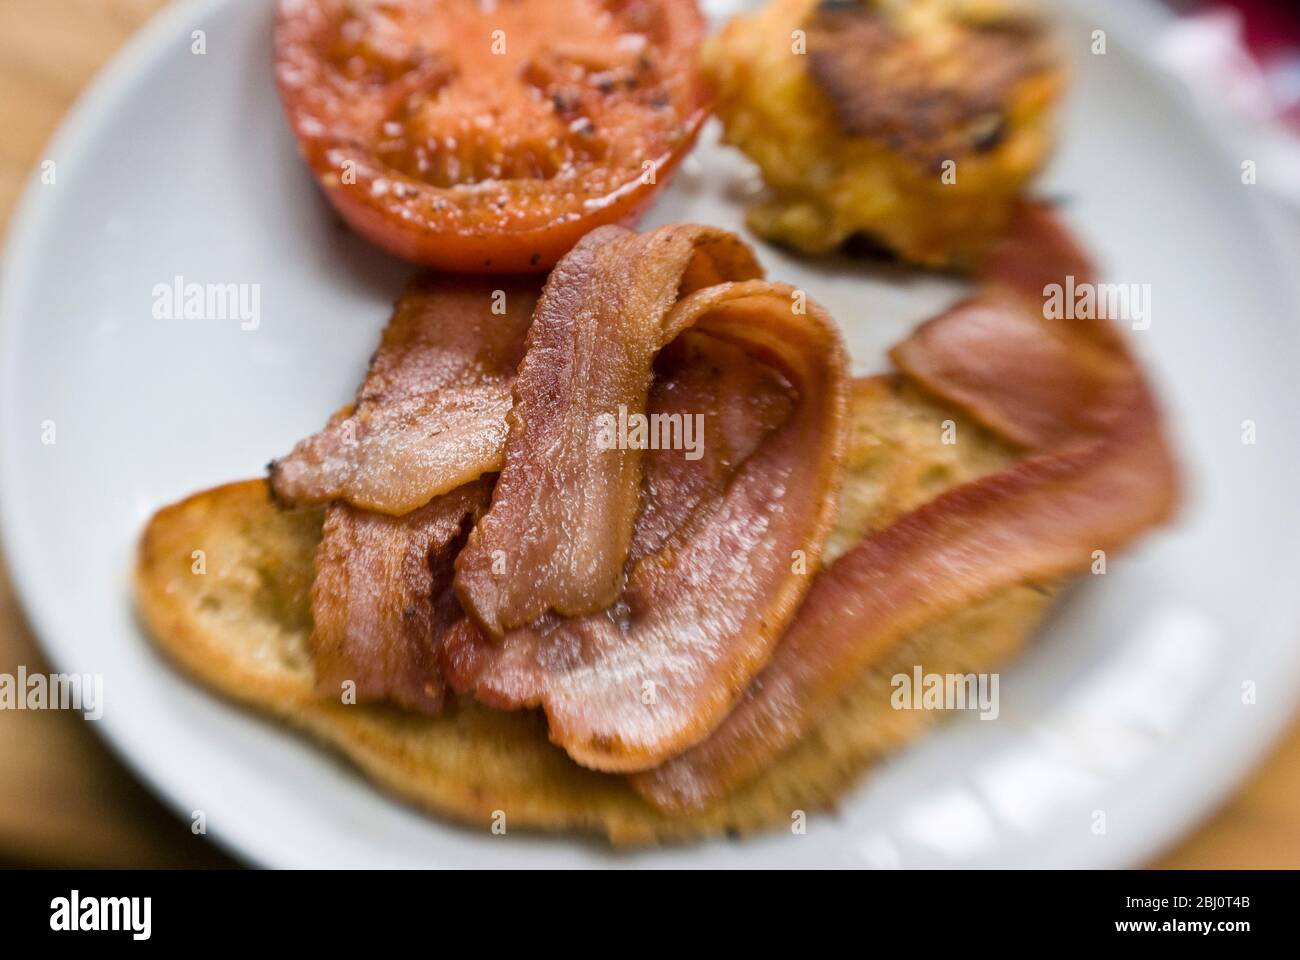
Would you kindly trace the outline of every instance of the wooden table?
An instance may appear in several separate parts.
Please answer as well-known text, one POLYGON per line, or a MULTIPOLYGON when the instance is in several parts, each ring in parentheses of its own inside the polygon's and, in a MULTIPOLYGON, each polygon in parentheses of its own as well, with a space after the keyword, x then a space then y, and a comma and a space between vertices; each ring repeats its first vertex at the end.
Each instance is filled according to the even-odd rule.
MULTIPOLYGON (((0 864, 139 866, 224 865, 231 862, 207 842, 194 836, 141 787, 76 714, 52 712, 0 712, 0 864)), ((0 0, 0 225, 3 231, 26 179, 63 113, 97 70, 165 0, 0 0)), ((1163 857, 1158 865, 1176 867, 1300 867, 1300 725, 1295 727, 1269 761, 1200 831, 1163 857)), ((22 663, 32 672, 44 670, 41 656, 0 569, 0 672, 11 673, 22 663)))

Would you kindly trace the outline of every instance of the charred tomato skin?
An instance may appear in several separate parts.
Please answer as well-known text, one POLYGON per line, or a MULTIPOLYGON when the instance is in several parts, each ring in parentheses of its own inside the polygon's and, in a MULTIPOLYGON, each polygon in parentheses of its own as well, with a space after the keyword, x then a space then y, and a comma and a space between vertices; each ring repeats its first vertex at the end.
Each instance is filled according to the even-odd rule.
POLYGON ((501 16, 523 18, 507 36, 526 38, 520 57, 494 59, 485 51, 493 21, 476 0, 410 0, 405 4, 369 4, 380 15, 390 15, 382 40, 369 41, 353 5, 337 0, 280 0, 275 21, 274 50, 277 87, 301 153, 333 208, 354 231, 394 256, 436 269, 464 273, 511 273, 548 271, 585 233, 605 224, 630 224, 641 216, 692 147, 709 112, 709 91, 695 64, 706 26, 695 0, 532 0, 499 7, 501 16), (570 38, 554 28, 581 16, 608 34, 574 54, 570 38), (561 128, 560 111, 573 105, 545 84, 549 79, 566 93, 576 88, 586 113, 561 128), (406 148, 394 166, 385 137, 396 127, 406 148), (458 41, 438 48, 439 16, 458 41), (496 71, 495 81, 460 84, 460 76, 475 78, 496 71), (620 53, 628 37, 642 40, 640 52, 620 53), (477 47, 458 38, 467 32, 482 41, 477 47), (439 156, 442 143, 453 144, 450 157, 439 156), (591 64, 608 50, 609 65, 591 64), (469 142, 482 131, 487 144, 469 142))

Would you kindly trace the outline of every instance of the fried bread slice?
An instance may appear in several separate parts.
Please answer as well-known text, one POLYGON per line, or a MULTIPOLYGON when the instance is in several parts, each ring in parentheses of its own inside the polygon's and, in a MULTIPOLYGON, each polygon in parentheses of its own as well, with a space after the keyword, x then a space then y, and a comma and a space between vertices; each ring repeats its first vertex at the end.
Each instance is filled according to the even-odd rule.
MULTIPOLYGON (((251 480, 198 493, 155 514, 142 536, 135 575, 136 600, 142 620, 158 648, 203 685, 277 718, 336 749, 380 786, 419 808, 487 829, 504 813, 507 827, 599 833, 618 845, 679 841, 715 834, 743 834, 789 823, 796 809, 816 818, 875 761, 915 737, 945 714, 935 711, 893 710, 891 678, 920 666, 925 673, 987 673, 1020 649, 1053 600, 1052 585, 1020 584, 923 630, 886 654, 822 720, 818 727, 758 777, 704 811, 678 817, 661 812, 637 795, 625 778, 581 768, 549 741, 541 713, 496 711, 466 698, 452 698, 441 717, 319 699, 310 652, 312 558, 322 527, 323 509, 282 510, 272 503, 264 480, 251 480)), ((961 414, 931 400, 897 376, 859 380, 852 399, 852 431, 839 524, 828 545, 828 562, 866 533, 876 530, 946 489, 998 469, 1016 453, 961 414), (955 422, 960 443, 942 443, 946 420, 955 422)))

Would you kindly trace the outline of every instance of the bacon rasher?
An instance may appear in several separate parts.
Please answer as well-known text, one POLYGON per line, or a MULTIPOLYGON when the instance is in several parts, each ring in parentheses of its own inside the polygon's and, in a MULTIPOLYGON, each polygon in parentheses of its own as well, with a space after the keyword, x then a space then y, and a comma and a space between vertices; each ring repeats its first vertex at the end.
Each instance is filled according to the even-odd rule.
POLYGON ((312 644, 319 691, 330 698, 341 698, 345 681, 353 683, 357 702, 388 699, 408 709, 437 714, 443 704, 445 689, 435 656, 443 634, 464 615, 451 589, 452 565, 470 529, 489 503, 493 483, 484 475, 500 467, 513 380, 539 287, 529 279, 466 279, 428 275, 413 282, 397 303, 353 405, 336 414, 323 431, 303 441, 271 467, 271 491, 283 505, 330 503, 314 563, 312 644))
POLYGON ((675 308, 683 294, 726 281, 752 280, 762 273, 750 250, 731 233, 706 227, 679 226, 640 235, 619 227, 600 228, 585 238, 554 268, 538 305, 517 380, 504 461, 490 511, 476 527, 457 564, 457 590, 476 621, 494 637, 550 612, 573 616, 601 611, 617 600, 639 504, 642 449, 601 449, 599 419, 620 414, 644 415, 656 355, 697 318, 675 308))
MULTIPOLYGON (((846 359, 836 328, 820 308, 790 288, 757 280, 724 282, 758 272, 746 247, 723 231, 691 226, 664 228, 642 236, 611 226, 591 233, 555 269, 539 304, 518 380, 504 464, 490 510, 476 527, 457 563, 457 591, 482 632, 465 627, 449 635, 443 654, 450 683, 504 709, 541 705, 547 714, 551 739, 586 766, 609 771, 646 770, 704 738, 721 721, 768 658, 805 593, 835 514, 845 434, 846 359), (656 354, 685 332, 743 350, 746 361, 771 367, 788 381, 793 399, 788 415, 734 469, 723 489, 703 494, 670 534, 652 519, 641 526, 643 542, 634 543, 644 487, 641 450, 601 449, 596 443, 596 418, 620 407, 645 412, 656 354)), ((728 411, 747 398, 730 394, 728 411)))
POLYGON ((341 502, 328 506, 321 540, 315 556, 311 600, 314 627, 311 637, 318 692, 335 700, 344 696, 343 684, 351 680, 356 703, 388 699, 408 709, 437 714, 443 707, 445 689, 436 655, 445 632, 464 617, 451 588, 452 565, 473 523, 487 506, 491 490, 491 482, 486 477, 458 488, 399 518, 362 510, 341 502))
POLYGON ((986 293, 928 322, 891 351, 894 362, 906 376, 995 431, 1025 446, 1027 455, 1007 469, 948 491, 863 542, 821 573, 775 655, 722 725, 705 742, 632 780, 638 792, 666 811, 703 808, 752 777, 797 741, 866 669, 912 632, 1020 582, 1052 579, 1088 568, 1094 550, 1114 550, 1171 514, 1177 495, 1176 467, 1163 437, 1153 396, 1125 342, 1105 320, 1045 320, 1040 287, 1072 271, 1085 280, 1091 271, 1068 238, 1039 214, 1027 211, 1018 235, 986 265, 986 293))
POLYGON ((285 505, 320 504, 340 499, 365 510, 400 516, 423 506, 435 497, 499 469, 514 378, 538 292, 537 282, 527 278, 466 278, 430 275, 414 281, 398 302, 353 405, 336 414, 324 430, 298 443, 289 455, 272 463, 270 478, 273 495, 285 505))
POLYGON ((552 272, 525 342, 530 290, 511 287, 506 317, 473 315, 488 292, 466 285, 399 309, 355 406, 276 466, 275 491, 283 502, 332 502, 317 560, 314 645, 323 689, 353 678, 362 697, 387 697, 414 709, 437 710, 443 683, 499 708, 542 707, 553 740, 586 767, 630 774, 637 790, 665 811, 700 809, 752 777, 804 735, 860 675, 912 632, 1025 580, 1050 580, 1087 568, 1095 550, 1116 550, 1172 512, 1178 482, 1152 395, 1123 338, 1105 320, 1046 320, 1041 305, 1045 284, 1092 276, 1086 259, 1050 215, 1026 206, 1013 233, 984 263, 979 295, 922 326, 891 353, 900 374, 1024 450, 1010 467, 949 491, 882 529, 818 573, 821 551, 835 513, 844 443, 848 385, 843 347, 828 316, 796 290, 762 281, 749 249, 724 231, 684 225, 639 235, 612 226, 590 234, 552 272), (597 442, 600 417, 626 415, 705 416, 705 442, 698 461, 677 450, 609 449, 597 442))

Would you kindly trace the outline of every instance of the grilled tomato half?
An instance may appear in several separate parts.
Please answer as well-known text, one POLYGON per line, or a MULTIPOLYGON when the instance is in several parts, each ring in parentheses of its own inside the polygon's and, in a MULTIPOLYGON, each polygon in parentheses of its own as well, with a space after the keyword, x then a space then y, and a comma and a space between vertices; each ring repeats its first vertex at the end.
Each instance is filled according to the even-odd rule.
POLYGON ((707 94, 695 67, 705 25, 694 0, 280 0, 275 29, 276 80, 300 149, 333 205, 354 230, 399 257, 441 269, 468 272, 540 271, 550 268, 580 237, 598 225, 635 220, 693 142, 707 113, 707 94))

